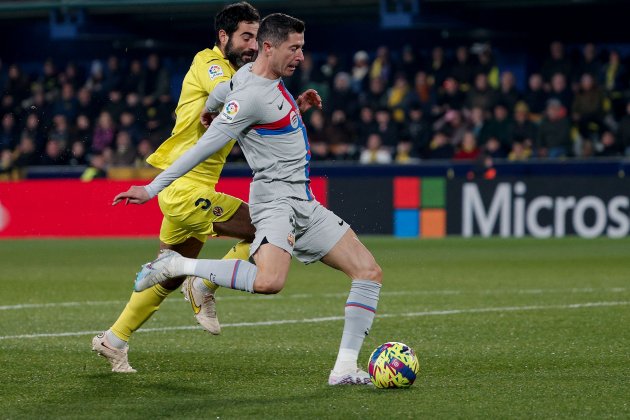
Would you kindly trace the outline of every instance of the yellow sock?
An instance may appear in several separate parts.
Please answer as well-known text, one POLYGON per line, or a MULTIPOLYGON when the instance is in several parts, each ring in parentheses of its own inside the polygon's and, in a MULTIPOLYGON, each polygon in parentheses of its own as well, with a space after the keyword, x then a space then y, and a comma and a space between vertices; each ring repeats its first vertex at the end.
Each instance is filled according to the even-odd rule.
MULTIPOLYGON (((239 259, 247 261, 249 260, 249 254, 251 242, 240 241, 230 249, 222 259, 239 259)), ((215 290, 219 287, 207 279, 203 279, 203 283, 211 290, 215 290)))
POLYGON ((110 329, 120 340, 129 341, 131 334, 139 328, 158 310, 161 303, 172 291, 164 288, 157 284, 141 292, 133 292, 129 301, 117 320, 110 329))

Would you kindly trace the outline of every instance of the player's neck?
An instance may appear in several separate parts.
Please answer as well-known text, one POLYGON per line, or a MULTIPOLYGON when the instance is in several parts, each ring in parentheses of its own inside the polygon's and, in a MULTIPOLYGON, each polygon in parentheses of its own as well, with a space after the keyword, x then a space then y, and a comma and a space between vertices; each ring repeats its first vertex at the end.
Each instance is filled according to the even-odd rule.
POLYGON ((270 61, 265 59, 259 56, 255 61, 251 68, 252 73, 258 76, 271 80, 276 80, 282 76, 273 71, 270 61))

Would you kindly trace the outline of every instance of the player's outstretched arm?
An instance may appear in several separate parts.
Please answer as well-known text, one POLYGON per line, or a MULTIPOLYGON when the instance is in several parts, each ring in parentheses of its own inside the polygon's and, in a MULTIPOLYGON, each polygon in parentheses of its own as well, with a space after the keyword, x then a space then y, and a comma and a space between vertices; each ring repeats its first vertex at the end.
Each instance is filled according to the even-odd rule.
POLYGON ((196 166, 218 151, 230 141, 232 137, 224 133, 212 125, 198 141, 195 145, 178 158, 175 162, 159 175, 149 184, 143 187, 133 186, 126 192, 118 194, 111 203, 115 205, 126 199, 126 204, 143 204, 155 196, 174 181, 188 172, 196 166))
POLYGON ((308 89, 297 97, 296 101, 301 113, 304 113, 313 107, 320 109, 322 109, 322 100, 320 96, 316 90, 312 89, 308 89))
POLYGON ((201 113, 200 118, 201 124, 206 128, 208 128, 214 118, 219 112, 221 107, 225 102, 227 95, 230 91, 230 81, 226 81, 218 84, 209 95, 204 108, 201 113))

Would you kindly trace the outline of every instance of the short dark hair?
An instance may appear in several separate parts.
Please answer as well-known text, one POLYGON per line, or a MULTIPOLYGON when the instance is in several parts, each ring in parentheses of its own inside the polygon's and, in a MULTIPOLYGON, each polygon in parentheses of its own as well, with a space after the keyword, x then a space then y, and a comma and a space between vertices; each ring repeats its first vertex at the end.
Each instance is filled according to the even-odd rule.
POLYGON ((239 22, 246 22, 251 23, 260 21, 260 15, 256 9, 252 5, 244 1, 242 2, 230 4, 224 7, 215 17, 215 44, 219 45, 219 31, 224 30, 229 37, 238 29, 239 22))
POLYGON ((288 39, 289 34, 294 33, 303 33, 305 29, 305 25, 303 21, 285 14, 279 13, 274 13, 265 17, 261 22, 258 33, 258 41, 259 49, 262 50, 263 42, 268 41, 272 46, 277 46, 288 39))

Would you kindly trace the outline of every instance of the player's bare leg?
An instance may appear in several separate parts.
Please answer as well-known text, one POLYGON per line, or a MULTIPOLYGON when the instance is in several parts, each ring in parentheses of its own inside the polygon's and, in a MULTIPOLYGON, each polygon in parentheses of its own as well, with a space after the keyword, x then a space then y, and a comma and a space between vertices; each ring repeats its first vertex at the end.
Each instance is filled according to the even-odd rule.
POLYGON ((350 228, 331 250, 321 261, 328 265, 345 273, 352 281, 351 289, 345 307, 345 322, 340 347, 335 365, 329 377, 329 385, 357 384, 370 386, 371 382, 368 374, 357 366, 358 355, 363 343, 364 339, 369 333, 376 311, 382 280, 382 272, 371 253, 359 240, 355 233, 350 228))

